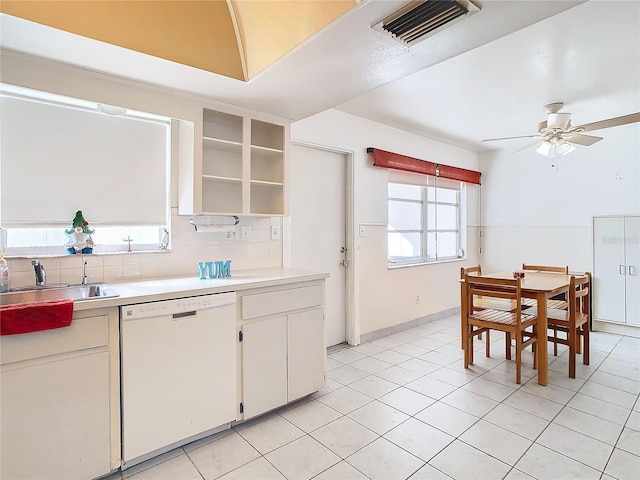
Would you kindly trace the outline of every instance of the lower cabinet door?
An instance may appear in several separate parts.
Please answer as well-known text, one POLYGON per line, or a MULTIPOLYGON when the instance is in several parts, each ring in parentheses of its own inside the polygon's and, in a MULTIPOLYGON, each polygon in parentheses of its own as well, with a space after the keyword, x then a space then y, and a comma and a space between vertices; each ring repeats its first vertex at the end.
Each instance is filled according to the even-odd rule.
POLYGON ((3 371, 1 375, 1 464, 0 477, 8 479, 89 479, 104 475, 110 471, 110 454, 109 363, 108 352, 103 352, 3 371))
POLYGON ((287 320, 288 356, 287 360, 288 372, 288 401, 292 401, 314 392, 323 388, 325 384, 325 359, 326 355, 323 310, 319 308, 314 310, 288 315, 287 320))
POLYGON ((242 374, 244 418, 247 419, 283 405, 287 403, 287 343, 286 316, 280 316, 245 324, 242 328, 243 335, 242 346, 242 374))

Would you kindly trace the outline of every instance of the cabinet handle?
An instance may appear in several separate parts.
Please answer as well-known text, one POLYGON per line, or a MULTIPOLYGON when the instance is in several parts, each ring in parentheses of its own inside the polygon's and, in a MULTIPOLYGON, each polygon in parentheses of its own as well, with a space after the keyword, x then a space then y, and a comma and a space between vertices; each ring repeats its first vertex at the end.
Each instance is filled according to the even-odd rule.
POLYGON ((626 271, 625 273, 625 266, 623 265, 619 265, 619 274, 624 275, 625 275, 626 271))
POLYGON ((636 271, 635 267, 634 267, 630 265, 628 268, 628 273, 630 276, 634 276, 636 275, 635 271, 636 271))
POLYGON ((185 312, 173 314, 172 317, 175 320, 183 318, 197 315, 197 312, 195 311, 188 311, 190 312, 185 312))

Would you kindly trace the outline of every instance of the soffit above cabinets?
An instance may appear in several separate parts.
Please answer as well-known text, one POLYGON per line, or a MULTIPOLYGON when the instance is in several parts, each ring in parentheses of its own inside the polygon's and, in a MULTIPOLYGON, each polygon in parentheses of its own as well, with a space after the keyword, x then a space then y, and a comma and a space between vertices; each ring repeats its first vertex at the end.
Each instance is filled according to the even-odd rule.
POLYGON ((357 4, 356 0, 310 1, 258 1, 236 0, 162 1, 43 1, 3 0, 0 4, 0 12, 96 40, 239 80, 248 81, 357 4))

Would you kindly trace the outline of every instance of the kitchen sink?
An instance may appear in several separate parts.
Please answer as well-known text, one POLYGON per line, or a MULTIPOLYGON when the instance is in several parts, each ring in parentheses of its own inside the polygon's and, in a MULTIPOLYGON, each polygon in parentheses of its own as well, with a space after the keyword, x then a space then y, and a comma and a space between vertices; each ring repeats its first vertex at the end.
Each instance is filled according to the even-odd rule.
POLYGON ((96 299, 103 299, 107 298, 118 297, 119 295, 113 288, 105 284, 99 283, 99 284, 59 286, 58 287, 42 286, 36 286, 32 289, 27 290, 22 288, 18 291, 13 291, 9 293, 4 293, 0 295, 0 305, 6 305, 21 303, 27 303, 58 300, 65 299, 71 299, 75 301, 86 301, 96 299))

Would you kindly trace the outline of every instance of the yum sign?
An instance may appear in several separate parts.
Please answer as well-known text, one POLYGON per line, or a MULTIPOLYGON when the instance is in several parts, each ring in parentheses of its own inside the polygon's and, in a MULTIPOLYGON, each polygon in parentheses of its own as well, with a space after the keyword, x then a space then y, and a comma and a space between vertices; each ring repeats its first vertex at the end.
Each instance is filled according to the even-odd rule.
POLYGON ((231 273, 230 268, 231 260, 224 261, 216 261, 198 262, 198 264, 200 275, 200 279, 211 279, 218 278, 231 277, 231 273))

